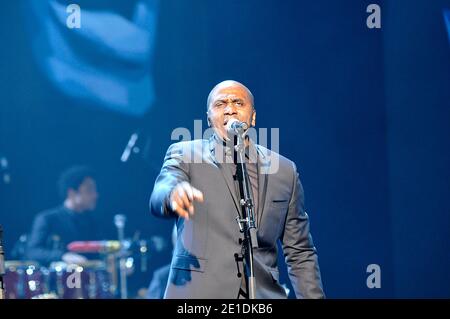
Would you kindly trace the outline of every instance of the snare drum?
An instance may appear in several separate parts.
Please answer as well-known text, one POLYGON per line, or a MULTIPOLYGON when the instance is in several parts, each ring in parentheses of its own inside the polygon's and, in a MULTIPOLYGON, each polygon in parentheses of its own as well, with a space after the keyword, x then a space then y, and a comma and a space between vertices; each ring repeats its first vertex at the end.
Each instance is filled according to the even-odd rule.
POLYGON ((105 263, 101 261, 96 260, 94 261, 88 261, 82 264, 69 264, 62 262, 55 262, 51 264, 48 270, 49 272, 49 289, 62 299, 100 299, 113 298, 110 275, 106 269, 105 263))

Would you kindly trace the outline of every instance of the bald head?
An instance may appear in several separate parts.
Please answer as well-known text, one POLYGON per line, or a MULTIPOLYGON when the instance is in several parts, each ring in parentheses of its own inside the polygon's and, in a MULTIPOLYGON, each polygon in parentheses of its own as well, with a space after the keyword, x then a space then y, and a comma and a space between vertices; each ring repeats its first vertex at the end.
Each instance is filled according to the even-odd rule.
POLYGON ((251 104, 254 109, 254 99, 253 95, 249 89, 246 86, 239 82, 232 80, 226 80, 217 84, 211 91, 208 96, 207 101, 207 110, 209 110, 211 102, 212 102, 215 95, 221 90, 234 87, 244 89, 247 94, 248 98, 251 103, 251 104))

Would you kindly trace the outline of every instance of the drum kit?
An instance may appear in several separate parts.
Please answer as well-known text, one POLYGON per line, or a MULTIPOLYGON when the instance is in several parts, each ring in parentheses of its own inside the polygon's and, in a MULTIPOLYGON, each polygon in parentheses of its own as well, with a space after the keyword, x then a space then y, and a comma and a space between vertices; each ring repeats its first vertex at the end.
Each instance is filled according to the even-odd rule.
POLYGON ((5 275, 3 276, 5 288, 5 299, 98 299, 127 298, 126 278, 134 273, 137 263, 137 256, 139 256, 140 271, 146 271, 146 254, 148 249, 146 240, 140 240, 136 242, 129 240, 113 241, 84 241, 73 242, 68 245, 68 250, 77 253, 94 253, 101 258, 94 260, 89 260, 83 263, 71 264, 61 261, 54 262, 45 267, 34 261, 21 261, 11 260, 5 261, 5 275))
MULTIPOLYGON (((128 279, 141 279, 138 275, 147 277, 143 281, 149 280, 148 254, 150 249, 153 252, 161 252, 166 246, 166 242, 162 237, 153 236, 148 239, 139 239, 138 233, 131 239, 124 238, 125 215, 115 215, 114 222, 118 232, 118 240, 86 241, 77 241, 69 243, 66 248, 69 252, 81 254, 89 254, 96 257, 81 263, 74 264, 61 261, 56 261, 44 266, 35 261, 19 260, 10 260, 4 261, 2 242, 2 230, 0 224, 0 299, 119 299, 136 298, 130 295, 130 287, 127 283, 128 279)), ((24 255, 21 248, 20 258, 24 255)))

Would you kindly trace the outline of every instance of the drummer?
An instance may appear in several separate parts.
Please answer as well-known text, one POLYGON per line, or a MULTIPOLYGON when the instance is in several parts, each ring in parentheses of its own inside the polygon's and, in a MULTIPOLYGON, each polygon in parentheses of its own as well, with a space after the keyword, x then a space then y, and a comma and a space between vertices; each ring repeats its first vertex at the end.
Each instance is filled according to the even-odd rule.
POLYGON ((70 264, 81 264, 87 261, 86 256, 67 251, 67 244, 73 241, 96 240, 102 239, 98 227, 99 223, 94 219, 93 212, 96 207, 98 196, 96 182, 94 173, 90 168, 83 166, 74 166, 62 173, 58 183, 60 194, 63 200, 62 204, 52 209, 41 212, 35 217, 32 228, 27 247, 27 258, 37 261, 42 265, 48 265, 54 261, 63 261, 70 264))

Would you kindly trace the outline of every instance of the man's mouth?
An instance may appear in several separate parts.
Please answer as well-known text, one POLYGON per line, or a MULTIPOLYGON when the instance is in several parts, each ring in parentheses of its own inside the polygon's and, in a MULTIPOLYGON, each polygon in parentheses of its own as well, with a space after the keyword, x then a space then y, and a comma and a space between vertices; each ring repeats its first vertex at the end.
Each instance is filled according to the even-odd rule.
POLYGON ((235 117, 228 117, 230 118, 225 118, 223 124, 225 127, 229 121, 233 119, 237 119, 236 120, 238 119, 235 117))

